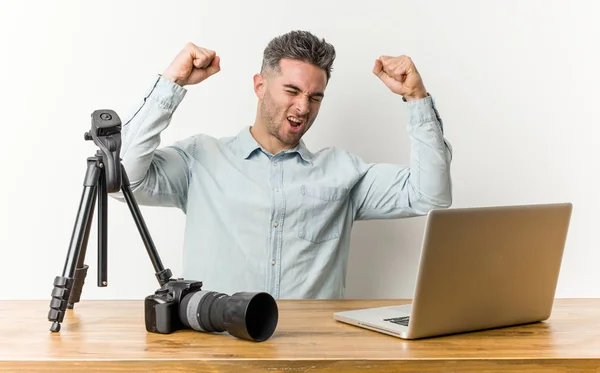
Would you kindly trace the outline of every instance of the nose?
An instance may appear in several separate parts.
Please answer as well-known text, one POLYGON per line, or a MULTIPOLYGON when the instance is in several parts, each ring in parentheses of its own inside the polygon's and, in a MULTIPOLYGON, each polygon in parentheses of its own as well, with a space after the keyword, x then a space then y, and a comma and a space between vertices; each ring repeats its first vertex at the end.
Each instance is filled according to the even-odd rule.
POLYGON ((296 109, 299 116, 304 116, 308 114, 310 109, 309 100, 309 98, 304 96, 300 96, 302 97, 299 97, 296 103, 296 109))

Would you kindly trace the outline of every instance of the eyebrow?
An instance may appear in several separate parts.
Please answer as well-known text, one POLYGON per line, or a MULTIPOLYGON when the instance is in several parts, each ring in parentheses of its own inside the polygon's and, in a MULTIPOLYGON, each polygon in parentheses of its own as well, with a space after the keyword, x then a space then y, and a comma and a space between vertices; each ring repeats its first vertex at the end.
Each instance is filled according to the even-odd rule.
MULTIPOLYGON (((302 90, 300 88, 292 84, 284 84, 284 87, 299 91, 300 93, 302 90)), ((312 97, 324 97, 324 93, 322 92, 317 92, 310 95, 312 97)))

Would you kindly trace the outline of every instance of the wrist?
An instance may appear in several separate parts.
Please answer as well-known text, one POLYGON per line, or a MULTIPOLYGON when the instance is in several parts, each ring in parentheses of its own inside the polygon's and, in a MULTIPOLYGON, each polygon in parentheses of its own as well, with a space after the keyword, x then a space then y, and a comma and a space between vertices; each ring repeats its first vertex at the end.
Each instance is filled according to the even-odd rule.
POLYGON ((162 77, 173 82, 174 83, 182 87, 184 86, 184 82, 180 79, 174 76, 172 76, 168 73, 166 72, 162 74, 162 77))
POLYGON ((424 98, 429 96, 429 95, 425 89, 423 89, 410 94, 404 95, 402 96, 405 102, 406 101, 411 101, 424 98))

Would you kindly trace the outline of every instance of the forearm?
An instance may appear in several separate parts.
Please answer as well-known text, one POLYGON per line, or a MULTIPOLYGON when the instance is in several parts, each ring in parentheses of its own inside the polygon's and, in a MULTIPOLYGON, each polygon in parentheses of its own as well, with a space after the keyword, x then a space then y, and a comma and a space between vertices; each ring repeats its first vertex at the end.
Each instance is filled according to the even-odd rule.
POLYGON ((432 208, 450 206, 452 202, 452 197, 450 167, 452 156, 452 147, 444 137, 442 120, 439 116, 431 96, 407 102, 408 116, 408 131, 411 142, 411 154, 409 183, 411 187, 410 194, 410 202, 413 207, 423 213, 432 208))
POLYGON ((186 90, 180 86, 166 79, 159 77, 145 98, 143 103, 123 127, 122 134, 122 144, 121 153, 122 163, 128 175, 132 188, 140 184, 146 176, 156 150, 160 143, 160 133, 168 127, 174 111, 185 96, 186 90))

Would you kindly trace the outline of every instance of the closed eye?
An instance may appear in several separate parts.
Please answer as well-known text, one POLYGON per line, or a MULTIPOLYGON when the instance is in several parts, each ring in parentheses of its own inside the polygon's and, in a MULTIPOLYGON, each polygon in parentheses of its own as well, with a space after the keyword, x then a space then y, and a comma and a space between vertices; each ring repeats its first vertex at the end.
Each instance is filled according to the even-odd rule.
MULTIPOLYGON (((314 96, 310 96, 309 100, 310 99, 313 102, 318 103, 322 101, 322 96, 316 95, 314 96)), ((300 92, 298 91, 290 90, 286 90, 287 93, 294 96, 298 94, 300 92)))
MULTIPOLYGON (((299 88, 295 86, 290 84, 286 84, 285 86, 284 84, 285 90, 285 92, 293 96, 297 95, 301 92, 299 88)), ((310 101, 317 103, 321 102, 324 96, 324 94, 320 92, 318 92, 309 96, 310 101)))

